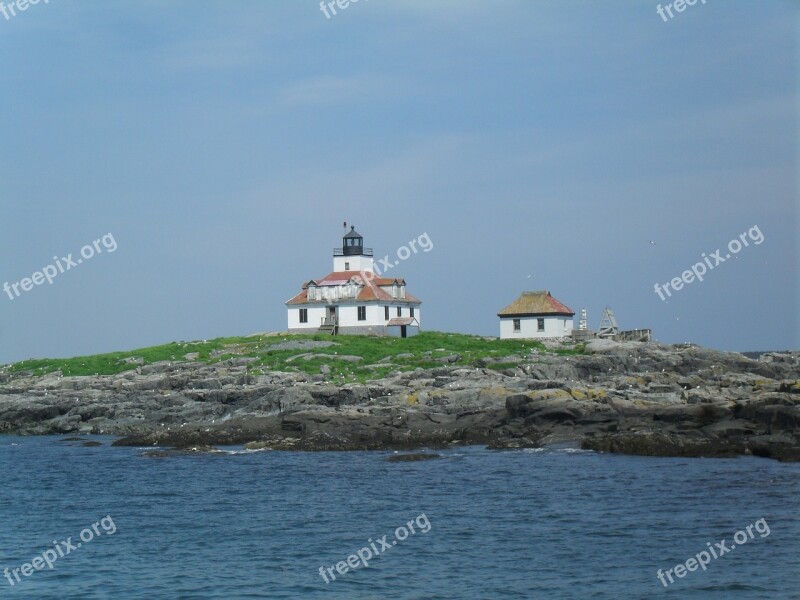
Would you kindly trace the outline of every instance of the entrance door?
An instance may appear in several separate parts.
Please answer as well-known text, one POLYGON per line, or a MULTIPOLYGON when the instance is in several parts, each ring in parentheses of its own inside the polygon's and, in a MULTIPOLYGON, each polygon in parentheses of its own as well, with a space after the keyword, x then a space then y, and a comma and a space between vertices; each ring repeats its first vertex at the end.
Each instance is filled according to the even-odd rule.
POLYGON ((407 336, 407 327, 406 325, 402 325, 401 328, 401 338, 406 338, 407 336))

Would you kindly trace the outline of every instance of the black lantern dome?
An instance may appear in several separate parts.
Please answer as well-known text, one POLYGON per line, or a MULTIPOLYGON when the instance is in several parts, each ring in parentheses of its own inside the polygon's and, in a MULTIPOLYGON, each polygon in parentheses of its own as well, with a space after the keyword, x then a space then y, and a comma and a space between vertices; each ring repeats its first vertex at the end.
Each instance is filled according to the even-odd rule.
POLYGON ((354 226, 351 226, 351 230, 344 235, 342 245, 343 255, 347 256, 362 255, 364 252, 363 241, 363 237, 354 230, 354 226))

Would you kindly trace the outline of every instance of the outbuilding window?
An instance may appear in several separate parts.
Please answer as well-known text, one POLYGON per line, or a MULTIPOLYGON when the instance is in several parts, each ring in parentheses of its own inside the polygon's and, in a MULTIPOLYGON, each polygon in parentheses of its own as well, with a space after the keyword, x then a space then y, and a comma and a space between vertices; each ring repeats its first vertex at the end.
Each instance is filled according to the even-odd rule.
POLYGON ((521 330, 521 320, 519 319, 513 319, 513 331, 518 332, 521 330))
POLYGON ((545 331, 545 319, 543 318, 538 318, 537 321, 538 327, 538 331, 542 332, 545 331))
POLYGON ((358 321, 362 321, 366 320, 366 306, 358 306, 357 309, 358 321))

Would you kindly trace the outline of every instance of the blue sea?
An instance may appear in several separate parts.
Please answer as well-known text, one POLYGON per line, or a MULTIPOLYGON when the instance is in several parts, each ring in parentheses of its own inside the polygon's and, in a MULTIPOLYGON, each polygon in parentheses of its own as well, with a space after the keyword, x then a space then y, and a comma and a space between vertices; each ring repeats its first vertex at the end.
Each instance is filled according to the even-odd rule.
POLYGON ((417 462, 388 462, 393 452, 251 452, 231 447, 220 453, 161 458, 143 457, 144 448, 110 447, 111 438, 97 438, 101 447, 61 442, 61 438, 0 436, 0 569, 10 570, 0 580, 0 599, 143 599, 334 598, 351 599, 640 598, 800 598, 800 466, 756 458, 696 459, 632 457, 566 449, 495 451, 474 447, 441 451, 442 459, 417 462), (727 552, 664 586, 656 575, 685 562, 724 539, 727 552), (741 530, 747 542, 736 545, 733 534, 741 530), (40 559, 47 550, 52 569, 40 559))

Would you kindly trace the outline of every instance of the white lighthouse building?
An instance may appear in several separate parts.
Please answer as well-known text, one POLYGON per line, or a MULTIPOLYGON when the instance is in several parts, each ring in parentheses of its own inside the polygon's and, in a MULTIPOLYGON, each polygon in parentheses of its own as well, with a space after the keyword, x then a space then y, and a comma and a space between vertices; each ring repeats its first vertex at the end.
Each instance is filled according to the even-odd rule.
POLYGON ((303 283, 301 292, 286 302, 288 315, 288 329, 290 333, 311 333, 392 335, 405 337, 417 334, 421 323, 420 309, 421 301, 407 292, 405 280, 398 277, 383 277, 375 274, 372 249, 363 247, 363 237, 352 228, 342 238, 342 247, 333 249, 333 271, 321 279, 312 279, 303 283))

